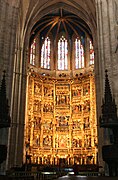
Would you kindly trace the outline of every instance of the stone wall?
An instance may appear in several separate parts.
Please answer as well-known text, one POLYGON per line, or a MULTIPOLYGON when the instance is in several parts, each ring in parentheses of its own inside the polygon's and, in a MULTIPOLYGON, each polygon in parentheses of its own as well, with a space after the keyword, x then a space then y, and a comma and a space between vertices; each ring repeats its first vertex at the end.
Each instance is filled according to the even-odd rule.
MULTIPOLYGON (((6 72, 6 87, 8 100, 10 106, 11 99, 12 87, 12 83, 14 58, 15 47, 16 37, 17 26, 18 14, 18 8, 14 6, 11 6, 14 4, 10 4, 9 5, 10 1, 8 2, 4 0, 0 0, 0 81, 2 78, 3 74, 3 70, 7 71, 6 72)), ((7 144, 8 142, 8 128, 6 129, 2 128, 4 129, 0 129, 0 135, 1 139, 0 140, 1 144, 7 144)), ((5 162, 4 162, 1 167, 1 171, 4 171, 5 169, 5 162)))
MULTIPOLYGON (((96 63, 95 71, 97 72, 96 75, 96 86, 97 104, 98 122, 98 126, 99 128, 99 117, 101 113, 101 109, 102 99, 104 97, 105 77, 105 69, 107 69, 112 93, 114 95, 117 106, 118 104, 118 90, 117 92, 118 86, 118 67, 116 47, 118 43, 117 40, 117 35, 118 35, 116 30, 117 22, 116 12, 117 10, 115 1, 107 0, 97 0, 96 3, 97 23, 98 48, 97 52, 98 60, 96 63)), ((98 128, 98 134, 99 148, 99 153, 98 151, 99 157, 99 164, 104 166, 102 159, 102 152, 101 152, 103 143, 104 144, 108 144, 110 143, 109 138, 109 133, 106 129, 98 128)))
POLYGON ((18 13, 18 8, 13 6, 12 6, 4 0, 0 0, 0 80, 2 77, 2 71, 5 70, 6 70, 7 82, 7 88, 8 96, 11 95, 11 83, 13 72, 13 68, 14 54, 15 50, 16 34, 17 29, 18 13))

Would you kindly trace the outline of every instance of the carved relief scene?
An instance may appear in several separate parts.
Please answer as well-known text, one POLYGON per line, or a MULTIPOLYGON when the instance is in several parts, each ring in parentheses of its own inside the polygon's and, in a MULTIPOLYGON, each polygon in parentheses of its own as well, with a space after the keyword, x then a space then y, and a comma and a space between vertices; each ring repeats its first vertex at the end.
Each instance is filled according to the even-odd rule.
POLYGON ((43 88, 44 99, 45 98, 52 99, 53 98, 54 92, 53 85, 47 84, 49 85, 45 85, 44 83, 43 88))
POLYGON ((64 134, 59 134, 59 136, 58 134, 56 138, 57 140, 56 139, 57 143, 56 147, 59 148, 68 148, 69 146, 69 138, 67 134, 66 135, 64 134))
POLYGON ((81 114, 82 112, 82 105, 80 104, 75 104, 77 105, 73 105, 72 112, 75 114, 79 114, 77 113, 81 114))
POLYGON ((67 84, 59 84, 61 85, 56 85, 56 106, 59 107, 64 106, 62 107, 66 106, 64 107, 69 107, 70 103, 70 85, 69 84, 65 85, 67 84))
POLYGON ((38 129, 37 130, 41 129, 41 117, 39 117, 35 116, 34 119, 34 129, 38 129))
POLYGON ((58 117, 57 115, 56 119, 57 123, 57 126, 68 126, 69 120, 69 116, 62 116, 58 117))
POLYGON ((82 88, 80 83, 78 87, 78 83, 77 85, 73 85, 72 88, 72 98, 74 99, 75 98, 76 99, 81 98, 82 92, 82 88))
POLYGON ((88 83, 90 82, 83 84, 83 96, 91 95, 90 94, 90 83, 88 83))
POLYGON ((41 101, 36 99, 34 100, 33 111, 35 113, 39 113, 40 115, 41 111, 41 101))
POLYGON ((35 81, 34 88, 34 95, 38 96, 42 96, 42 84, 40 84, 36 82, 35 81))
POLYGON ((64 131, 69 130, 69 121, 70 117, 68 116, 56 116, 56 129, 57 131, 61 131, 66 132, 64 131))
POLYGON ((78 120, 73 119, 73 130, 82 130, 82 124, 81 119, 76 119, 78 120))
POLYGON ((51 133, 53 127, 52 120, 50 123, 50 120, 44 120, 42 124, 43 125, 42 129, 43 127, 43 133, 51 133))
POLYGON ((74 138, 73 136, 72 143, 72 147, 74 148, 78 148, 82 147, 82 137, 75 136, 74 138))
POLYGON ((46 113, 53 113, 54 107, 53 102, 45 102, 43 108, 43 112, 46 113))
POLYGON ((50 135, 44 135, 43 138, 43 146, 46 147, 52 147, 52 136, 50 135))

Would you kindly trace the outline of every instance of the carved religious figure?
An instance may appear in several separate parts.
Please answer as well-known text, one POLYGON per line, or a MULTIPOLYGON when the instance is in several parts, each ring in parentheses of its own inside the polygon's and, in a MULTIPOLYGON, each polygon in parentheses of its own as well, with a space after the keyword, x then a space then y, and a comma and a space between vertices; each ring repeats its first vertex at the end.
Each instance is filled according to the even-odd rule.
POLYGON ((45 103, 43 108, 43 112, 47 112, 46 113, 48 112, 53 113, 53 103, 52 102, 50 103, 45 103))
POLYGON ((86 112, 90 112, 90 100, 85 100, 84 103, 83 108, 83 110, 86 114, 86 112))
POLYGON ((41 113, 41 101, 37 100, 34 100, 34 104, 33 108, 34 112, 39 113, 41 113))
POLYGON ((34 129, 39 129, 41 126, 41 117, 36 117, 35 115, 34 120, 34 129))
POLYGON ((90 126, 89 117, 85 117, 84 120, 84 125, 83 123, 84 129, 89 128, 90 128, 90 126))
POLYGON ((53 97, 53 92, 54 94, 53 87, 53 86, 44 86, 44 97, 53 97))
POLYGON ((41 84, 35 83, 34 86, 34 94, 39 95, 41 95, 42 91, 42 87, 41 84))
POLYGON ((57 125, 58 126, 68 126, 69 118, 69 116, 58 116, 56 117, 57 125))
POLYGON ((49 135, 47 135, 43 137, 43 146, 45 147, 49 147, 47 146, 51 147, 52 143, 52 137, 49 135))
POLYGON ((80 97, 81 95, 81 89, 79 88, 73 88, 72 91, 72 97, 80 97))
POLYGON ((89 84, 84 84, 83 87, 83 95, 85 96, 90 94, 90 84, 88 83, 89 84))

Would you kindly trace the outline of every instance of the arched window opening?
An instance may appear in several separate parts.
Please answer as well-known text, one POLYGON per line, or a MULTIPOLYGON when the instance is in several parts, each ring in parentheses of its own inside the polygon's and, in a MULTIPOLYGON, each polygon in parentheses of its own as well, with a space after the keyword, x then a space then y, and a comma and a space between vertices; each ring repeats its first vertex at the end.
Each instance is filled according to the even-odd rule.
POLYGON ((90 65, 93 65, 94 63, 94 49, 92 43, 92 42, 91 40, 89 45, 90 49, 90 65))
POLYGON ((31 43, 30 54, 30 63, 31 65, 35 65, 36 55, 36 39, 34 39, 32 45, 31 43))
POLYGON ((84 67, 84 49, 82 44, 81 43, 80 39, 78 38, 76 38, 75 41, 75 69, 85 68, 84 67))
POLYGON ((51 42, 49 37, 45 38, 45 39, 41 49, 41 68, 50 69, 50 51, 51 47, 49 46, 51 46, 51 42))
POLYGON ((59 39, 58 44, 58 70, 67 70, 68 66, 68 57, 67 59, 68 55, 68 44, 67 39, 63 36, 59 39))

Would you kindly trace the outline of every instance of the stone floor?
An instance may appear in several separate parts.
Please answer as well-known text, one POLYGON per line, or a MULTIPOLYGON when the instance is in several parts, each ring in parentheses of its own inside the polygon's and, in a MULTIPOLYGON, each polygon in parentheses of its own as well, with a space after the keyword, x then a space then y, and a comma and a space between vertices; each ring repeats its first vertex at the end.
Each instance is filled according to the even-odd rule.
POLYGON ((76 176, 72 175, 74 176, 66 175, 68 176, 64 176, 57 179, 60 180, 118 180, 118 177, 104 177, 100 176, 98 177, 94 177, 80 176, 76 176))

